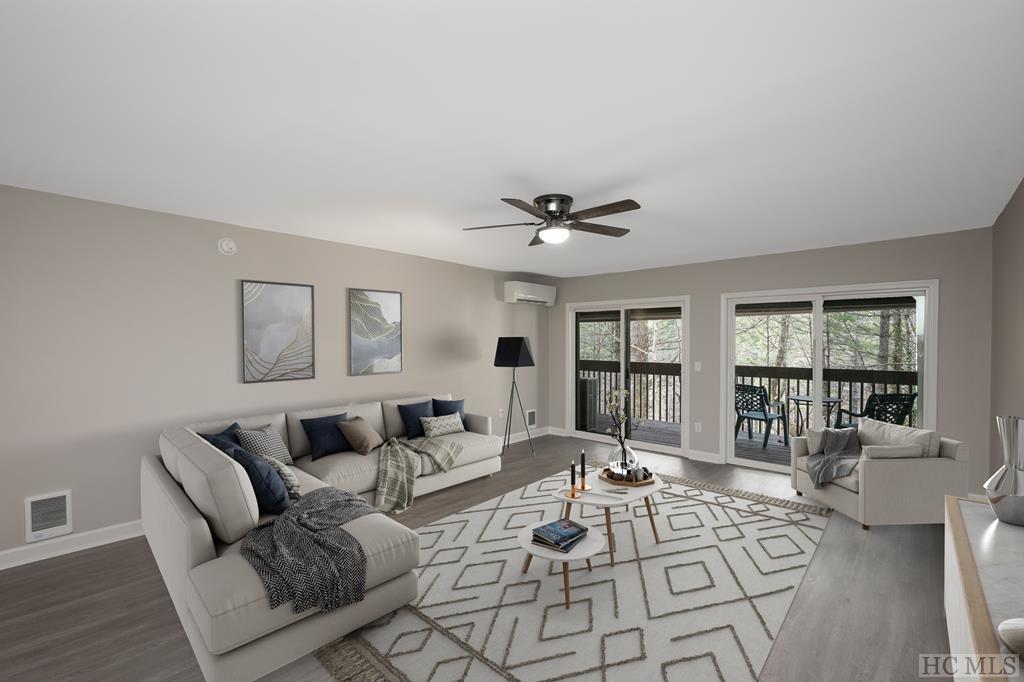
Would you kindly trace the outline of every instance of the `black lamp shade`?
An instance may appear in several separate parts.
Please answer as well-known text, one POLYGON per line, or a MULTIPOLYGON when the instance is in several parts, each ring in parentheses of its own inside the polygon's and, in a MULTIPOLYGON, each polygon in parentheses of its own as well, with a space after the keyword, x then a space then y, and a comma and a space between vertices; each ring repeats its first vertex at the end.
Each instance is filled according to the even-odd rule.
POLYGON ((528 337, 498 337, 494 363, 494 367, 534 367, 535 363, 531 353, 528 337))

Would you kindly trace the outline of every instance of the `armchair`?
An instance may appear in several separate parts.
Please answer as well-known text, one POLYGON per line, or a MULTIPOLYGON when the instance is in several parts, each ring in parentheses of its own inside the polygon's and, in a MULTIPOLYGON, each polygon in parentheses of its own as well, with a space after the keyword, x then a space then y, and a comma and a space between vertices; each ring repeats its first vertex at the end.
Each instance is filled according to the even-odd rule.
POLYGON ((938 456, 891 459, 874 459, 862 455, 857 470, 816 490, 806 471, 806 459, 809 453, 808 437, 796 437, 792 439, 791 484, 798 495, 805 495, 861 523, 866 531, 872 525, 942 523, 944 519, 944 499, 945 495, 966 496, 968 489, 968 448, 964 443, 941 437, 938 456))

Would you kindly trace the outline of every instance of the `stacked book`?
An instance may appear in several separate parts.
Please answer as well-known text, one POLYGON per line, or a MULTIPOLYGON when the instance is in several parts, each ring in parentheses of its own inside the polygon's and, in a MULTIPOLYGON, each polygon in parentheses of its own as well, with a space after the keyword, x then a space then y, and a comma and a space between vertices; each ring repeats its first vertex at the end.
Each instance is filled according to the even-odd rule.
POLYGON ((586 536, 588 529, 587 527, 568 519, 560 519, 535 528, 533 534, 532 543, 541 546, 561 552, 568 553, 586 536))

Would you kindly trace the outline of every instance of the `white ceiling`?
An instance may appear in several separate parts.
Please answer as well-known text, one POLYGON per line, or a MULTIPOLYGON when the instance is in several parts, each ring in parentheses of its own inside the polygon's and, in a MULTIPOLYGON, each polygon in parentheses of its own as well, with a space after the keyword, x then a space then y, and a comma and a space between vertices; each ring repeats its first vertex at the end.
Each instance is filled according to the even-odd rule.
POLYGON ((991 226, 1024 174, 1024 2, 1017 0, 673 1, 658 0, 392 1, 96 1, 8 0, 0 6, 0 183, 507 270, 563 276, 620 270, 991 226), (531 219, 497 200, 503 196, 529 199, 548 191, 573 194, 577 209, 630 197, 642 203, 642 210, 596 221, 633 229, 623 240, 576 233, 566 245, 529 247, 529 227, 462 233, 465 226, 531 219))

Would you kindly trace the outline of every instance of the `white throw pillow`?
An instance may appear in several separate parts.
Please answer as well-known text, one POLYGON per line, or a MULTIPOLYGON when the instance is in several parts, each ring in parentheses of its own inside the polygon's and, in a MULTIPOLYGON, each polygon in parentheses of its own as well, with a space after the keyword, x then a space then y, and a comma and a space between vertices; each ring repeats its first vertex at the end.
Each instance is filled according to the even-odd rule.
POLYGON ((921 458, 924 452, 921 445, 916 443, 907 445, 876 445, 866 446, 862 448, 862 452, 863 456, 869 459, 890 459, 921 458))
POLYGON ((453 414, 436 417, 420 417, 420 421, 423 426, 425 438, 431 438, 465 431, 461 416, 458 412, 453 414))
POLYGON ((882 422, 868 418, 862 418, 859 423, 858 431, 862 446, 879 445, 907 445, 916 444, 921 446, 924 457, 937 457, 941 438, 935 431, 882 422))

